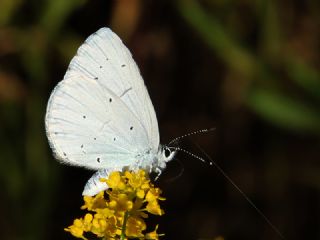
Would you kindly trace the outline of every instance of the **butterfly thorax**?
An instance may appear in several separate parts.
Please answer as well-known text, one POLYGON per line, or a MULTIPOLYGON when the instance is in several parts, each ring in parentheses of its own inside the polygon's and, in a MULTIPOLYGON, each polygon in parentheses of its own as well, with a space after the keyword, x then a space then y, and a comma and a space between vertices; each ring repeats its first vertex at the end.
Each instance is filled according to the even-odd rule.
POLYGON ((136 164, 134 164, 131 168, 131 170, 144 169, 148 171, 149 172, 154 172, 158 173, 164 169, 165 169, 166 165, 166 163, 173 159, 177 151, 173 151, 169 148, 167 146, 159 145, 159 147, 157 151, 151 148, 148 149, 142 153, 137 154, 136 159, 137 159, 136 164))

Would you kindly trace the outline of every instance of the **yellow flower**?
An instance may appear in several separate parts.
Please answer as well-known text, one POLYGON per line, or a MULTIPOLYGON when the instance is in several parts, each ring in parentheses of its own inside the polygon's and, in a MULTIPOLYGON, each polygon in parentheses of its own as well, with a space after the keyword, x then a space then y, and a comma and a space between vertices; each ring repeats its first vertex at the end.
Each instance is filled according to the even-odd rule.
POLYGON ((91 223, 93 219, 93 218, 92 214, 87 213, 84 218, 83 221, 84 231, 89 231, 91 228, 91 223))
POLYGON ((140 189, 136 191, 136 195, 138 198, 143 199, 145 196, 145 191, 141 189, 140 189))
POLYGON ((160 197, 161 191, 159 188, 150 188, 150 189, 147 193, 145 198, 148 203, 146 207, 146 210, 150 213, 154 214, 155 215, 163 215, 164 213, 164 212, 160 207, 158 200, 165 200, 165 199, 160 197))
POLYGON ((158 225, 156 225, 155 230, 146 234, 145 235, 145 239, 148 240, 158 240, 159 238, 159 234, 157 233, 158 225))
POLYGON ((135 217, 129 217, 127 221, 126 230, 126 236, 129 237, 141 238, 145 235, 141 233, 146 229, 146 225, 142 218, 135 217))
POLYGON ((146 201, 150 202, 155 201, 159 199, 160 200, 165 200, 165 198, 162 198, 160 197, 161 191, 159 188, 151 188, 148 192, 146 196, 146 201))
POLYGON ((82 219, 75 219, 72 225, 65 229, 65 231, 69 231, 72 235, 79 238, 86 239, 83 235, 84 231, 90 231, 91 229, 91 224, 93 217, 91 214, 86 214, 84 218, 82 219))
POLYGON ((144 218, 147 218, 148 216, 148 214, 141 210, 143 207, 145 203, 145 201, 143 201, 143 199, 136 198, 136 199, 133 206, 132 210, 130 211, 130 215, 132 216, 136 216, 144 218))
POLYGON ((109 204, 110 209, 112 209, 116 211, 122 212, 129 211, 131 210, 133 206, 133 202, 130 200, 126 194, 121 193, 119 194, 110 196, 110 200, 111 200, 109 204))
POLYGON ((95 234, 99 237, 113 237, 115 236, 117 232, 116 219, 113 215, 109 218, 102 218, 102 215, 96 214, 92 222, 92 228, 91 232, 95 234))
POLYGON ((111 188, 113 189, 117 189, 121 190, 125 188, 126 186, 120 174, 120 172, 116 171, 117 172, 112 172, 109 176, 109 177, 106 181, 107 185, 111 188))
POLYGON ((65 229, 73 235, 78 238, 86 239, 85 234, 90 232, 100 238, 109 239, 126 239, 130 238, 149 239, 159 239, 160 235, 156 233, 158 227, 152 232, 145 234, 144 231, 148 228, 144 220, 148 218, 148 214, 161 215, 165 212, 159 206, 159 200, 165 200, 160 196, 161 192, 160 188, 155 188, 150 182, 148 175, 144 170, 139 170, 137 173, 127 171, 124 173, 118 172, 114 172, 110 174, 108 179, 101 179, 101 181, 106 182, 110 188, 97 194, 98 195, 92 197, 84 196, 84 205, 80 208, 90 211, 83 218, 75 219, 72 225, 65 229))
POLYGON ((74 236, 78 238, 86 239, 83 235, 84 230, 83 229, 82 221, 79 219, 75 219, 73 223, 73 225, 69 226, 70 227, 64 229, 64 230, 69 232, 74 236))
POLYGON ((103 208, 105 209, 96 209, 95 212, 96 212, 95 216, 99 216, 100 217, 101 215, 101 218, 108 218, 114 215, 114 211, 108 208, 103 208))
POLYGON ((141 188, 141 186, 149 183, 149 181, 146 177, 146 172, 143 170, 139 170, 137 173, 133 174, 128 171, 125 172, 125 177, 129 180, 129 184, 132 188, 136 190, 136 189, 141 188))
POLYGON ((91 211, 100 208, 105 208, 107 203, 105 199, 104 198, 104 190, 93 197, 89 196, 85 196, 83 197, 85 204, 80 208, 83 209, 87 209, 91 211))
POLYGON ((151 201, 150 203, 149 201, 146 207, 146 210, 150 213, 156 215, 160 215, 160 216, 164 214, 164 211, 161 209, 159 204, 158 201, 151 201))

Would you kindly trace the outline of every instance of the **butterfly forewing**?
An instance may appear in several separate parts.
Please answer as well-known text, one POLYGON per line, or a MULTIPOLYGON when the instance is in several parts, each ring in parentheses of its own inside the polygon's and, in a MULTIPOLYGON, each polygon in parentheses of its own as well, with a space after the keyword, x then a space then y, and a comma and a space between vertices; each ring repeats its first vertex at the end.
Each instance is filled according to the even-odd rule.
POLYGON ((77 54, 72 60, 65 77, 67 79, 70 75, 83 76, 96 80, 105 87, 113 91, 125 104, 141 123, 147 134, 150 148, 157 149, 159 145, 159 136, 158 125, 154 109, 138 68, 129 51, 124 45, 119 37, 107 28, 103 28, 92 34, 78 50, 77 54))

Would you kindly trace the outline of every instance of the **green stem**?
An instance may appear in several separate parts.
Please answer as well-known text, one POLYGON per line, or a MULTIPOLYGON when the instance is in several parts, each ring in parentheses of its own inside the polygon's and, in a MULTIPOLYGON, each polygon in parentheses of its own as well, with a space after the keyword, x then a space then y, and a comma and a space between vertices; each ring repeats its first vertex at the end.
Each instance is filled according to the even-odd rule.
POLYGON ((124 217, 122 228, 121 233, 120 240, 124 240, 126 236, 125 234, 126 232, 126 226, 129 215, 129 213, 130 212, 126 211, 124 217))

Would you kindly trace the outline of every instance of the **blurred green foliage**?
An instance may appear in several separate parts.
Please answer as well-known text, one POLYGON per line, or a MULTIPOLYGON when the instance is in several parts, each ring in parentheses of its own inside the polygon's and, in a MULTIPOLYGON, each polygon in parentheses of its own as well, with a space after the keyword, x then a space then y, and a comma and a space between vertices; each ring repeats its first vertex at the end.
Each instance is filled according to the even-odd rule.
MULTIPOLYGON (((262 28, 258 37, 258 49, 249 49, 244 47, 241 43, 241 36, 237 36, 234 28, 226 28, 210 10, 212 10, 201 5, 198 1, 194 0, 184 1, 182 0, 178 2, 178 8, 185 19, 196 30, 208 45, 225 63, 229 68, 245 76, 250 84, 247 84, 243 92, 246 104, 254 111, 263 118, 281 127, 288 128, 294 131, 305 132, 305 131, 319 135, 320 125, 320 100, 318 99, 320 88, 320 76, 318 71, 303 61, 301 57, 292 55, 292 52, 284 52, 280 50, 285 48, 288 40, 280 35, 287 26, 282 24, 278 15, 281 11, 279 2, 266 0, 256 1, 250 5, 256 13, 256 20, 262 28), (304 95, 297 96, 290 93, 290 91, 281 88, 285 81, 290 81, 289 84, 304 91, 304 95), (305 94, 315 98, 316 103, 311 104, 311 100, 306 99, 305 94), (282 74, 281 69, 286 72, 286 80, 282 74)), ((228 8, 227 11, 233 11, 232 7, 227 7, 231 4, 237 4, 237 1, 204 1, 208 5, 212 4, 213 6, 222 8, 228 8)), ((311 17, 317 20, 319 15, 315 13, 311 17)), ((234 79, 236 85, 237 79, 234 79)))
MULTIPOLYGON (((85 1, 66 1, 62 0, 45 1, 2 0, 0 4, 0 55, 1 59, 0 74, 1 134, 0 145, 1 159, 0 178, 6 194, 1 198, 2 206, 10 206, 1 209, 6 217, 2 224, 1 239, 42 239, 45 235, 48 216, 57 179, 57 172, 47 151, 47 140, 45 136, 44 118, 48 88, 51 79, 50 75, 51 69, 50 63, 51 59, 50 52, 61 44, 57 39, 68 17, 76 9, 85 3, 85 1), (35 16, 28 15, 25 11, 33 12, 35 16)), ((73 54, 76 48, 77 41, 73 41, 73 54)))

